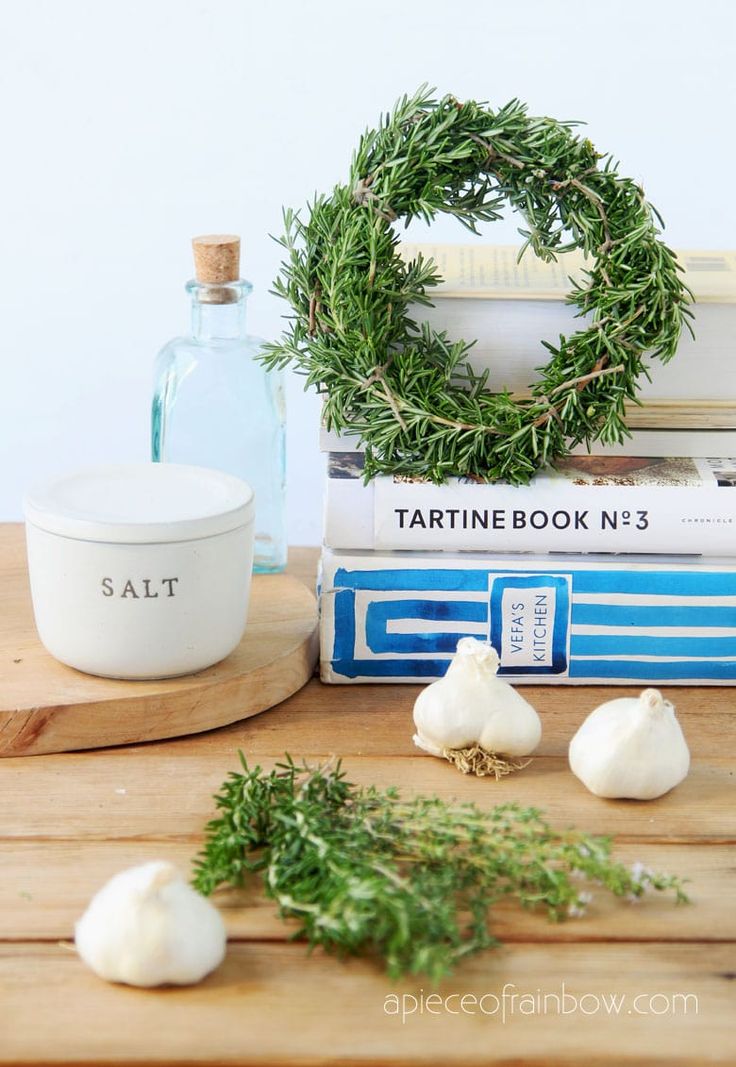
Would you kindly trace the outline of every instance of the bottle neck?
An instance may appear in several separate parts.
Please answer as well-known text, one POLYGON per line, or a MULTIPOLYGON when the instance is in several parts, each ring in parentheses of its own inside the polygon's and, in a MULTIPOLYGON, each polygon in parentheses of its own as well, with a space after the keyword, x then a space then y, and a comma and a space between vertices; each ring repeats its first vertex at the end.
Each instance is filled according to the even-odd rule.
POLYGON ((186 287, 191 297, 191 320, 192 336, 199 341, 236 339, 245 337, 246 319, 246 300, 252 289, 250 283, 242 279, 222 285, 207 284, 194 281, 189 282, 186 287))

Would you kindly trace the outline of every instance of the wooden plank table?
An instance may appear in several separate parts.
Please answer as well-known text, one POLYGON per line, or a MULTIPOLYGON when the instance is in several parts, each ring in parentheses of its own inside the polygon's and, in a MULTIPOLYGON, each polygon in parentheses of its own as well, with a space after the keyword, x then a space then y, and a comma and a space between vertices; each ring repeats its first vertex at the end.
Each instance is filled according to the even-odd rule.
MULTIPOLYGON (((590 795, 566 768, 566 743, 589 709, 611 695, 602 688, 527 687, 524 691, 543 716, 544 738, 531 767, 499 782, 464 778, 454 768, 413 749, 411 711, 417 688, 406 686, 327 687, 314 680, 295 696, 270 712, 208 734, 132 747, 0 760, 0 1064, 384 1064, 388 1065, 507 1064, 611 1065, 735 1063, 736 948, 734 787, 736 689, 670 689, 694 760, 689 778, 669 796, 650 803, 602 801, 590 795), (120 868, 156 858, 170 858, 187 871, 212 810, 211 797, 229 770, 237 768, 237 749, 268 768, 285 753, 316 760, 337 753, 353 780, 493 804, 508 799, 543 807, 556 824, 616 835, 618 856, 691 878, 692 906, 681 907, 654 898, 633 906, 597 897, 585 918, 557 925, 509 906, 498 906, 495 927, 505 946, 468 961, 436 990, 420 979, 391 983, 371 960, 340 961, 288 940, 290 931, 256 892, 218 894, 231 938, 226 962, 197 988, 145 991, 105 984, 83 966, 72 949, 73 923, 97 888, 120 868)), ((291 569, 307 575, 314 570, 315 551, 294 550, 291 569)))

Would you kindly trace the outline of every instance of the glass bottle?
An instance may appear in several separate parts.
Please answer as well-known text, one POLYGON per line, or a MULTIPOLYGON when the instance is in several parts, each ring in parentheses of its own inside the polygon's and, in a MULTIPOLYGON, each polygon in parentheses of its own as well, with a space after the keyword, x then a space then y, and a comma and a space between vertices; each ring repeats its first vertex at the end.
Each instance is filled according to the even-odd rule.
POLYGON ((192 302, 191 335, 175 338, 163 348, 156 359, 152 417, 152 459, 157 462, 174 462, 217 468, 248 481, 255 491, 256 515, 254 569, 257 573, 282 571, 286 562, 285 503, 285 406, 282 373, 267 370, 256 358, 263 341, 245 333, 245 304, 253 286, 239 277, 239 238, 216 236, 194 239, 196 278, 185 285, 192 302))

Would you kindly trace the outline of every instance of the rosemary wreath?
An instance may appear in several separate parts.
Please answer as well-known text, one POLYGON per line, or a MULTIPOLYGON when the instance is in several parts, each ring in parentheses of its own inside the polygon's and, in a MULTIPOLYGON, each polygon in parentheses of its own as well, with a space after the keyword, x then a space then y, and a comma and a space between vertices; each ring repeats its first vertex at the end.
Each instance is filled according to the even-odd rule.
POLYGON ((645 353, 666 363, 674 354, 683 324, 688 323, 690 294, 680 276, 673 252, 659 239, 661 219, 635 182, 619 175, 614 162, 571 131, 576 124, 527 115, 527 107, 515 99, 497 111, 473 101, 460 103, 450 94, 439 100, 424 86, 413 97, 404 97, 375 129, 365 132, 354 156, 348 183, 314 199, 305 222, 293 210, 285 210, 282 244, 287 253, 273 290, 288 301, 293 311, 281 340, 267 346, 262 357, 269 368, 291 365, 325 396, 324 417, 328 429, 357 436, 365 445, 365 477, 383 473, 417 476, 440 482, 450 475, 525 484, 535 471, 582 442, 620 443, 626 435, 625 403, 636 399, 645 353), (567 298, 587 320, 585 328, 545 345, 550 357, 527 396, 514 395, 473 370, 466 359, 470 344, 413 321, 409 305, 431 305, 426 292, 441 280, 431 259, 401 260, 395 222, 450 213, 475 234, 478 223, 498 219, 506 203, 525 219, 524 245, 546 262, 571 249, 581 249, 591 261, 584 285, 575 285, 567 298))

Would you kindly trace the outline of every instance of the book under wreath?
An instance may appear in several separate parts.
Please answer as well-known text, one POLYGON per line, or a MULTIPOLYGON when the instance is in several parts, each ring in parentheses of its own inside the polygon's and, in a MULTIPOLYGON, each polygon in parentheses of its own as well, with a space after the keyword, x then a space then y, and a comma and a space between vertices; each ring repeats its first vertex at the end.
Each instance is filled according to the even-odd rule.
POLYGON ((362 453, 334 453, 328 457, 324 543, 333 549, 434 551, 680 553, 730 556, 736 552, 736 457, 712 458, 572 455, 559 460, 523 487, 453 478, 443 485, 399 476, 381 476, 364 483, 362 453))

